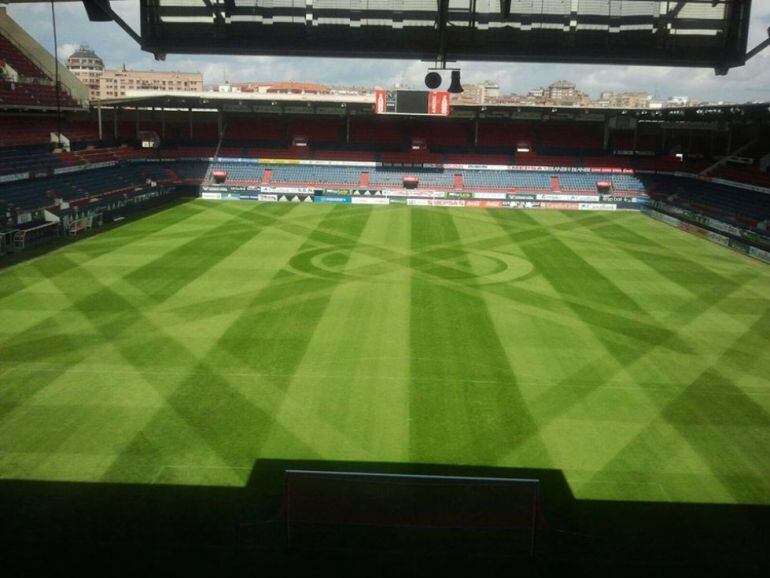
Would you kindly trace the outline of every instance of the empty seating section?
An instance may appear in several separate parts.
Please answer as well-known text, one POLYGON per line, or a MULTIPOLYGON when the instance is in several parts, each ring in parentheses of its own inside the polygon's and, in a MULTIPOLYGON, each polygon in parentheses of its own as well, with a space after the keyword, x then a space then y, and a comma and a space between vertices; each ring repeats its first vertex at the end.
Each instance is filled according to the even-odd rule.
POLYGON ((423 139, 429 148, 438 147, 468 147, 472 142, 473 126, 471 123, 465 122, 442 120, 437 120, 432 122, 420 122, 416 124, 412 130, 412 134, 413 138, 423 139))
POLYGON ((770 195, 758 192, 686 178, 669 177, 656 175, 641 177, 649 189, 653 189, 659 193, 657 196, 673 204, 687 206, 699 211, 711 214, 722 219, 745 223, 746 218, 759 222, 770 218, 770 195))
POLYGON ((285 143, 287 140, 287 136, 285 124, 282 119, 264 118, 256 118, 252 119, 248 118, 234 117, 228 121, 226 129, 226 139, 228 143, 285 143))
POLYGON ((55 118, 49 117, 34 118, 11 116, 0 117, 0 147, 18 146, 46 144, 51 142, 50 134, 57 132, 57 123, 55 118))
POLYGON ((710 173, 710 177, 720 178, 728 180, 733 180, 759 186, 770 188, 770 174, 760 171, 757 167, 751 166, 744 166, 724 165, 710 173))
POLYGON ((263 165, 252 163, 219 162, 212 166, 210 170, 222 170, 228 173, 227 179, 231 181, 252 182, 258 183, 261 181, 265 166, 263 165))
POLYGON ((611 150, 620 151, 635 151, 634 140, 634 135, 633 131, 610 131, 610 140, 609 142, 611 150))
MULTIPOLYGON (((0 79, 0 107, 33 107, 56 108, 57 102, 56 91, 53 80, 11 41, 0 32, 0 54, 5 62, 19 74, 17 82, 10 79, 0 79)), ((79 104, 63 89, 59 96, 59 106, 66 108, 80 108, 79 104)))
POLYGON ((219 139, 219 129, 217 123, 213 120, 208 122, 193 122, 193 131, 192 129, 193 138, 203 142, 217 143, 219 139))
MULTIPOLYGON (((35 145, 47 144, 51 142, 51 134, 57 133, 59 125, 55 116, 8 116, 0 116, 0 147, 35 145)), ((61 128, 62 135, 73 143, 94 142, 98 141, 98 129, 96 123, 89 121, 71 120, 65 117, 62 121, 61 128)))
POLYGON ((641 151, 649 153, 659 153, 663 148, 661 139, 658 135, 646 134, 638 131, 635 138, 633 130, 618 130, 610 132, 609 143, 609 149, 615 151, 641 151))
POLYGON ((407 137, 403 128, 399 124, 380 119, 368 120, 351 119, 350 124, 350 144, 361 144, 377 146, 408 146, 407 137))
POLYGON ((404 177, 418 177, 420 188, 430 188, 434 187, 447 188, 452 187, 454 180, 454 172, 447 171, 398 169, 379 168, 369 169, 369 183, 372 185, 379 185, 389 187, 402 187, 404 177))
MULTIPOLYGON (((610 178, 614 190, 618 191, 637 192, 644 192, 645 188, 641 181, 636 177, 632 175, 622 174, 612 174, 610 178)), ((596 176, 593 177, 596 181, 596 176)))
POLYGON ((478 137, 478 145, 489 147, 505 147, 514 149, 519 146, 522 146, 530 148, 535 146, 535 126, 511 123, 507 123, 503 121, 485 121, 479 122, 478 137))
POLYGON ((48 79, 47 75, 36 65, 12 42, 2 33, 0 33, 0 52, 4 61, 8 63, 20 76, 32 79, 48 79))
POLYGON ((327 167, 295 165, 297 166, 272 165, 272 183, 331 184, 336 184, 359 185, 362 168, 351 167, 331 166, 327 167))
POLYGON ((561 188, 563 191, 576 192, 589 192, 596 193, 596 182, 599 180, 606 180, 606 179, 595 174, 577 173, 563 173, 558 175, 561 188))
POLYGON ((175 146, 173 147, 163 147, 160 153, 163 158, 208 158, 213 157, 216 151, 216 146, 175 146))
POLYGON ((41 179, 28 180, 0 185, 0 199, 8 202, 22 209, 31 209, 52 206, 58 197, 69 201, 134 187, 144 184, 148 178, 157 181, 170 180, 170 176, 164 168, 158 165, 137 165, 131 166, 85 171, 41 179))
POLYGON ((289 138, 301 136, 306 138, 310 145, 321 143, 329 143, 344 144, 344 121, 335 119, 292 119, 287 122, 287 134, 289 138))
POLYGON ((450 189, 455 187, 455 175, 461 176, 464 188, 469 190, 478 189, 489 189, 542 192, 550 192, 552 188, 551 177, 558 176, 564 191, 596 192, 596 180, 612 180, 615 190, 629 192, 644 192, 644 187, 634 175, 575 173, 562 172, 554 174, 548 172, 520 171, 430 169, 415 167, 369 167, 313 165, 294 165, 219 161, 210 167, 209 174, 214 170, 227 170, 229 182, 261 183, 264 170, 269 168, 271 172, 270 183, 300 186, 331 184, 355 187, 362 182, 362 173, 368 173, 368 185, 390 188, 403 186, 403 177, 418 177, 420 188, 431 188, 450 189))
POLYGON ((461 172, 465 188, 479 188, 514 189, 528 191, 551 191, 551 186, 550 175, 546 173, 526 172, 492 171, 467 170, 461 172))
POLYGON ((545 151, 556 152, 560 155, 564 152, 581 153, 592 151, 600 151, 603 147, 603 136, 599 127, 593 123, 584 127, 568 124, 556 124, 544 123, 539 131, 540 139, 539 148, 545 151))
POLYGON ((0 175, 5 174, 20 174, 30 172, 44 171, 65 164, 61 158, 44 148, 34 147, 28 147, 17 149, 4 149, 0 150, 0 175))
POLYGON ((168 171, 177 179, 183 181, 191 181, 197 184, 201 182, 207 175, 209 165, 205 163, 193 161, 183 161, 166 164, 167 172, 168 171))

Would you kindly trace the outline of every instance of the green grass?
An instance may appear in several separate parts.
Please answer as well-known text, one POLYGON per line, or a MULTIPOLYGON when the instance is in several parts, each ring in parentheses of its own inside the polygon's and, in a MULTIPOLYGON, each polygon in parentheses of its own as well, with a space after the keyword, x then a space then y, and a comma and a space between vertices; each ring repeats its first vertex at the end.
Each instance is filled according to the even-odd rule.
POLYGON ((577 498, 770 504, 770 268, 715 245, 679 232, 636 213, 541 212, 349 206, 308 206, 194 201, 0 271, 0 478, 176 484, 243 485, 257 458, 455 464, 561 469, 577 498))

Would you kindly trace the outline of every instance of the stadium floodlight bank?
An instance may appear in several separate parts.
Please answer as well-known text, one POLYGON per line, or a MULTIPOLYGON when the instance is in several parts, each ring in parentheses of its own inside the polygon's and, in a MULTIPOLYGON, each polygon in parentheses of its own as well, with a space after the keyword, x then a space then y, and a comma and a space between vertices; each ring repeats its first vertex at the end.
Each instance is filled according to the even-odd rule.
POLYGON ((534 554, 539 512, 539 479, 526 479, 295 470, 286 470, 284 508, 289 547, 317 549, 455 551, 459 549, 468 554, 483 552, 509 556, 530 556, 534 554))
POLYGON ((141 47, 160 56, 166 53, 203 53, 406 58, 472 60, 583 62, 699 66, 727 69, 745 64, 751 0, 690 0, 670 1, 636 0, 543 0, 537 2, 514 0, 316 0, 299 2, 292 0, 141 0, 141 47))

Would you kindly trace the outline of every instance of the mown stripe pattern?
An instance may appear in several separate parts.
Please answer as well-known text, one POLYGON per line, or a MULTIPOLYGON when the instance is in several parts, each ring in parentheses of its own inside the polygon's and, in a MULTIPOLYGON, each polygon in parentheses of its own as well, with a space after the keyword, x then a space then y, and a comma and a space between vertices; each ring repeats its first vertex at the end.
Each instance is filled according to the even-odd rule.
POLYGON ((770 504, 770 268, 635 214, 458 210, 432 208, 271 205, 196 201, 178 206, 0 272, 0 478, 241 486, 259 459, 478 465, 562 470, 576 496, 586 498, 770 504))

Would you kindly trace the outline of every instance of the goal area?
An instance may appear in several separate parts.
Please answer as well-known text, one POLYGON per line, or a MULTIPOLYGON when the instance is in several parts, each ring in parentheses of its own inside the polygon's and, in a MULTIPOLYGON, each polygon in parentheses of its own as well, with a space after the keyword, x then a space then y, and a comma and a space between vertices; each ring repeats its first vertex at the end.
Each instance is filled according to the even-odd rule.
POLYGON ((295 470, 285 470, 284 512, 289 546, 293 548, 370 550, 412 550, 474 554, 479 553, 507 556, 531 556, 534 552, 539 510, 539 480, 528 479, 295 470))

